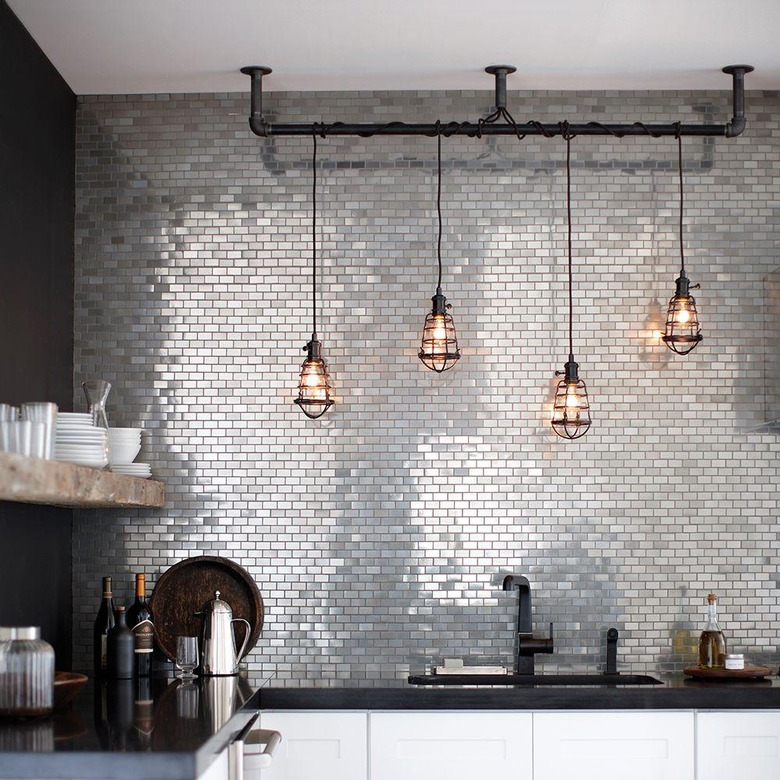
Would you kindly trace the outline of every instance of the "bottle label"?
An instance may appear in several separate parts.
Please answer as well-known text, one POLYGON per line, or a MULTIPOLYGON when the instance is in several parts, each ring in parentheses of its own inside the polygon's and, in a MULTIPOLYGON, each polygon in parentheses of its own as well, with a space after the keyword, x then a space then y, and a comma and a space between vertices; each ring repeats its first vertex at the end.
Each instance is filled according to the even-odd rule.
POLYGON ((154 629, 152 621, 148 620, 144 620, 133 627, 134 639, 134 649, 135 653, 152 653, 154 642, 154 629))

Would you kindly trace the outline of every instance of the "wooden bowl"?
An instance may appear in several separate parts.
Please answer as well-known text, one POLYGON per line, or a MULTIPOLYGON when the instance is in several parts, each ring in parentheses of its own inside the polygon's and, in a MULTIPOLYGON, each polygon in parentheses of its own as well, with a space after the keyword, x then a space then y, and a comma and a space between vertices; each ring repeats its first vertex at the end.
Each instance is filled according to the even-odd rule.
POLYGON ((87 676, 82 674, 67 672, 55 671, 54 690, 54 710, 61 709, 71 701, 84 686, 88 680, 87 676))

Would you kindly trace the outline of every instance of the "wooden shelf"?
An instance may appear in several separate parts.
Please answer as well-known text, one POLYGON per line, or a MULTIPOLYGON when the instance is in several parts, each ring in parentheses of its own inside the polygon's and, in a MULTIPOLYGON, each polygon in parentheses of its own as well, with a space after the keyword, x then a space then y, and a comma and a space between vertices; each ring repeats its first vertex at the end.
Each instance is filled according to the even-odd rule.
POLYGON ((76 508, 103 507, 163 507, 165 499, 165 488, 163 483, 154 480, 134 478, 100 470, 57 461, 51 461, 0 452, 0 501, 8 501, 76 508))

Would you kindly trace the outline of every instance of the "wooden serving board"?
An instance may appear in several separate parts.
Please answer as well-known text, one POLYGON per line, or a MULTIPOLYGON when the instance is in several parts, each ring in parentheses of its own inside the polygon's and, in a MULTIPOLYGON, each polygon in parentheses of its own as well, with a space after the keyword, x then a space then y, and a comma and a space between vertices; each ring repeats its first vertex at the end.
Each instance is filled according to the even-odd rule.
MULTIPOLYGON (((230 605, 234 618, 244 618, 250 625, 250 635, 245 654, 253 648, 259 638, 263 623, 264 610, 261 594, 249 573, 238 564, 226 558, 214 556, 196 556, 177 563, 161 575, 153 590, 150 602, 155 628, 155 637, 160 648, 170 660, 174 660, 176 655, 176 636, 201 636, 203 628, 203 611, 210 600, 214 599, 216 591, 220 591, 220 598, 230 605)), ((246 633, 245 625, 238 622, 235 626, 236 648, 240 648, 246 633)))
POLYGON ((722 668, 714 668, 714 669, 695 667, 688 667, 683 670, 685 674, 698 679, 713 680, 727 680, 750 679, 762 678, 772 674, 772 669, 768 667, 760 666, 761 667, 747 666, 743 669, 739 670, 729 670, 722 668))

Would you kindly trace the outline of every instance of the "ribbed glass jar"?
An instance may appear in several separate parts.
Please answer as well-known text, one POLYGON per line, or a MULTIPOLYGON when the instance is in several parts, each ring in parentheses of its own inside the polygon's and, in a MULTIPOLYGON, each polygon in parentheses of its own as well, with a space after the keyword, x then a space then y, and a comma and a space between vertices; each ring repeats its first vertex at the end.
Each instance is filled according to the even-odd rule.
POLYGON ((54 687, 54 650, 48 643, 40 638, 40 627, 0 628, 0 716, 31 717, 48 714, 53 710, 54 687))

